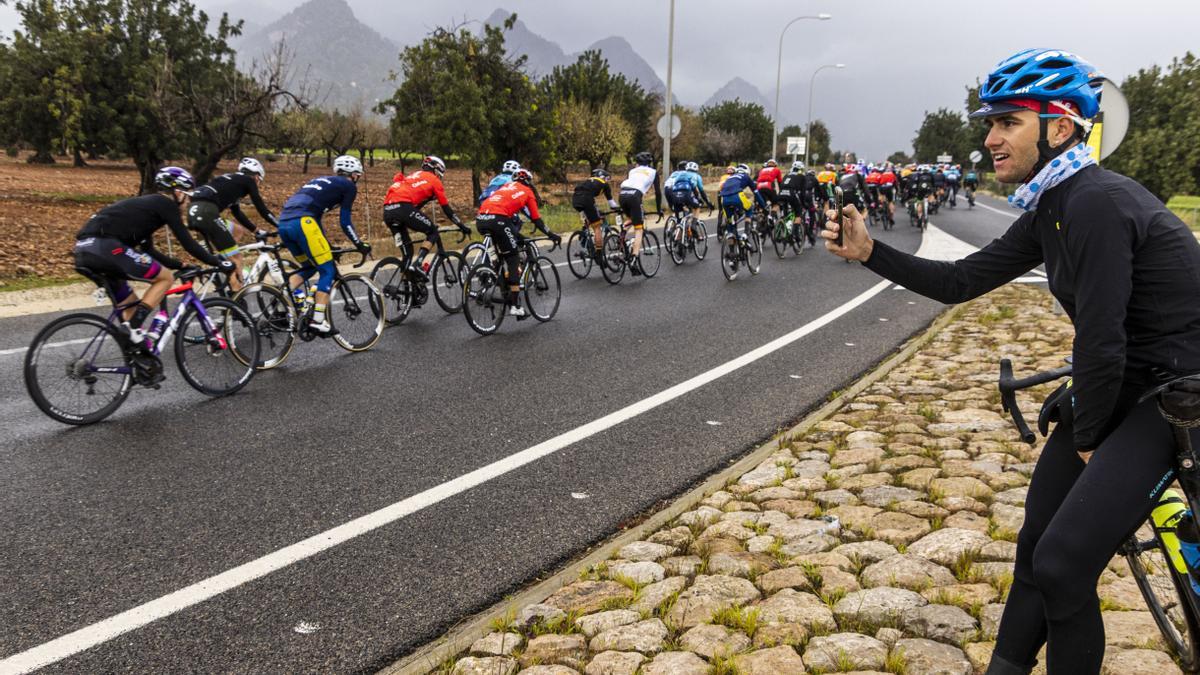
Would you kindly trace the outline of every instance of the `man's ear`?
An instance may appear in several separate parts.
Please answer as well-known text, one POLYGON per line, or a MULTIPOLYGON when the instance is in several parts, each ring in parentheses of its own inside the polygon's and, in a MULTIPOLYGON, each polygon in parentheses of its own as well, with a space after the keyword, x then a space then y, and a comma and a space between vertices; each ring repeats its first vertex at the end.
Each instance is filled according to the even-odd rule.
POLYGON ((1057 148, 1064 143, 1068 142, 1075 133, 1076 123, 1071 119, 1065 116, 1055 118, 1051 127, 1052 131, 1051 136, 1053 141, 1052 145, 1057 148))

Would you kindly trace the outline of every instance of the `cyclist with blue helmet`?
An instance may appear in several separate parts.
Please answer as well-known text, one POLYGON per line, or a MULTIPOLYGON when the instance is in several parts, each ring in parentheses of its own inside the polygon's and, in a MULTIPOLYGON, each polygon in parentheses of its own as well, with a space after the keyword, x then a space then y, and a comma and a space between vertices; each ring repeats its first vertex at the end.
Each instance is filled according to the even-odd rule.
POLYGON ((1103 79, 1097 68, 1068 51, 1025 50, 999 63, 981 87, 982 107, 971 115, 988 123, 985 146, 992 156, 998 181, 1018 185, 1009 202, 1022 213, 1002 237, 960 261, 946 262, 921 259, 870 239, 860 214, 847 206, 843 246, 835 244, 838 224, 828 223, 826 248, 914 291, 949 304, 969 300, 1045 264, 1049 288, 1075 325, 1072 384, 1058 409, 1060 420, 1039 455, 1027 493, 1025 518, 1017 540, 1014 579, 1002 618, 988 675, 1029 674, 1044 643, 1049 673, 1099 673, 1106 646, 1096 583, 1122 542, 1144 522, 1175 475, 1175 444, 1170 426, 1159 414, 1154 398, 1139 402, 1142 394, 1166 378, 1200 372, 1200 244, 1182 221, 1136 181, 1098 166, 1085 142, 1099 107, 1103 79))

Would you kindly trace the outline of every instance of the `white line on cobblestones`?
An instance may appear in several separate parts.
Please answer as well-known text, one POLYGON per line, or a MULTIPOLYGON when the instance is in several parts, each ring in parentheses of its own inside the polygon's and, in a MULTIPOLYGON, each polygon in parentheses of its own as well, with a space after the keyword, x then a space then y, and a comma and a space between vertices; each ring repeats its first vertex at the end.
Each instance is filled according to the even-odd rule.
POLYGON ((782 336, 727 362, 653 395, 519 452, 375 511, 271 553, 35 647, 0 660, 0 675, 27 673, 105 643, 123 634, 169 616, 399 520, 499 477, 663 405, 783 349, 854 310, 889 287, 891 282, 880 281, 862 293, 822 316, 782 336))

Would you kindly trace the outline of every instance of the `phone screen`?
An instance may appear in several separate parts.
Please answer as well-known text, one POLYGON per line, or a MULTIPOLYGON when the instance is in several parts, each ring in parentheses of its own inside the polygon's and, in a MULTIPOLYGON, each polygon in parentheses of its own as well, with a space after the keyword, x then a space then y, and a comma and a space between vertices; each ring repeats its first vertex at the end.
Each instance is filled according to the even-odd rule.
POLYGON ((834 187, 834 197, 836 214, 834 219, 834 223, 838 224, 839 228, 835 241, 836 245, 840 247, 843 246, 844 234, 843 202, 844 196, 843 190, 839 187, 834 187))

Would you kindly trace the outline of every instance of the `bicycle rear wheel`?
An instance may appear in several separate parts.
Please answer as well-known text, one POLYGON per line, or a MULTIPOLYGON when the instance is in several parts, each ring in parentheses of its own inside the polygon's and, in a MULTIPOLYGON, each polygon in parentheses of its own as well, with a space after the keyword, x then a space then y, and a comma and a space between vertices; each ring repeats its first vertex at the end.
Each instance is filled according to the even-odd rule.
POLYGON ((781 221, 775 225, 774 235, 772 239, 773 246, 778 258, 784 258, 787 252, 790 242, 790 237, 786 228, 790 227, 790 223, 786 223, 781 221))
POLYGON ((482 242, 473 242, 464 248, 461 252, 463 256, 465 270, 470 270, 485 259, 487 255, 487 250, 482 242))
POLYGON ((579 279, 586 278, 590 273, 594 262, 586 237, 591 237, 591 232, 576 231, 571 234, 567 246, 567 255, 568 267, 573 275, 579 279))
POLYGON ((507 290, 495 270, 485 264, 470 269, 465 284, 465 292, 464 315, 471 328, 482 335, 490 335, 496 332, 503 321, 507 305, 505 298, 507 290))
POLYGON ((1139 588, 1170 652, 1176 656, 1185 672, 1193 672, 1200 667, 1200 646, 1196 643, 1200 635, 1200 600, 1191 589, 1187 573, 1176 570, 1168 557, 1160 535, 1148 524, 1138 530, 1121 548, 1129 565, 1131 573, 1139 588))
POLYGON ((607 282, 614 285, 620 282, 624 275, 626 267, 624 245, 621 235, 615 233, 607 234, 603 241, 601 264, 601 272, 607 282))
POLYGON ((549 321, 556 314, 561 298, 561 286, 558 273, 553 263, 548 257, 538 256, 528 268, 524 293, 527 306, 534 317, 541 322, 549 321))
POLYGON ((691 225, 693 229, 692 246, 691 246, 693 254, 698 261, 703 260, 707 254, 708 248, 708 237, 706 227, 703 222, 698 219, 692 218, 691 225))
POLYGON ((374 346, 381 337, 385 323, 383 295, 375 284, 365 275, 351 272, 337 279, 331 292, 327 315, 334 330, 333 339, 343 349, 354 352, 366 350, 374 346))
POLYGON ((724 234, 721 239, 721 247, 720 254, 722 273, 728 281, 732 281, 736 279, 741 255, 738 242, 732 237, 724 234))
POLYGON ((457 313, 462 310, 463 302, 463 285, 464 259, 461 253, 451 251, 444 254, 439 258, 432 271, 431 283, 435 300, 444 311, 450 314, 457 313))
POLYGON ((745 261, 748 269, 752 275, 757 275, 761 269, 762 251, 762 242, 757 233, 752 231, 748 235, 743 250, 745 253, 745 261))
POLYGON ((674 264, 679 265, 684 262, 686 251, 683 234, 677 221, 673 215, 668 220, 663 232, 663 241, 674 264))
POLYGON ((181 374, 187 383, 205 395, 219 397, 234 393, 246 385, 255 373, 260 357, 260 343, 258 330, 249 312, 240 303, 220 298, 209 298, 202 301, 205 317, 193 307, 188 308, 176 334, 175 345, 175 358, 181 374))
POLYGON ((248 311, 259 338, 260 348, 259 360, 256 367, 261 370, 273 368, 283 363, 287 358, 295 343, 297 319, 295 306, 284 292, 273 286, 262 283, 256 283, 243 287, 232 299, 248 311))
POLYGON ((652 278, 657 274, 661 266, 663 251, 656 234, 647 229, 643 233, 642 247, 639 254, 637 263, 646 278, 652 278))
POLYGON ((414 295, 411 280, 406 272, 403 259, 394 256, 384 258, 378 262, 371 272, 371 278, 382 294, 383 311, 387 325, 393 326, 402 323, 411 311, 414 295))
POLYGON ((26 353, 24 363, 24 377, 27 390, 37 407, 49 417, 64 424, 83 425, 98 422, 113 413, 126 400, 132 384, 131 361, 120 345, 116 329, 104 318, 89 314, 70 314, 54 320, 39 331, 26 353))

